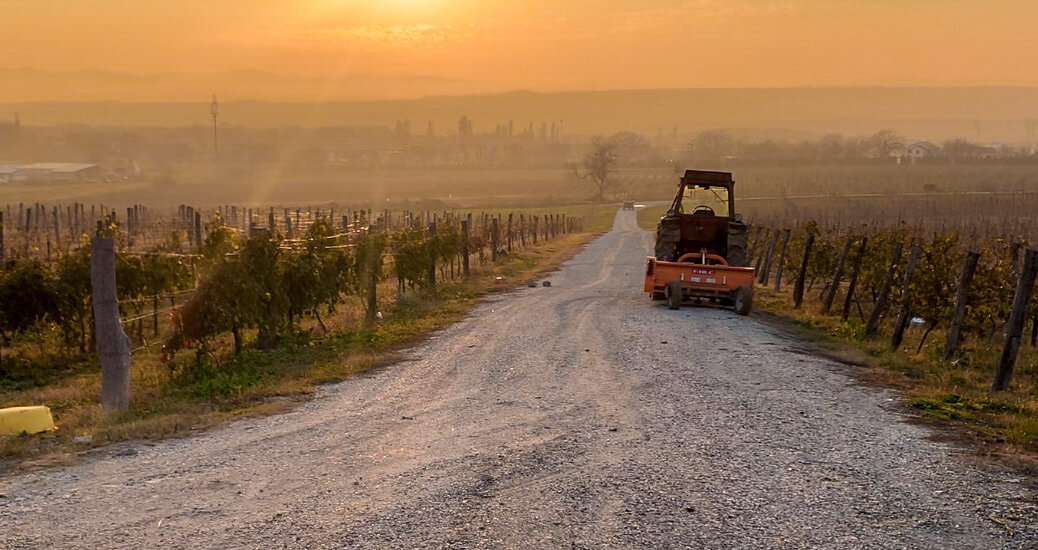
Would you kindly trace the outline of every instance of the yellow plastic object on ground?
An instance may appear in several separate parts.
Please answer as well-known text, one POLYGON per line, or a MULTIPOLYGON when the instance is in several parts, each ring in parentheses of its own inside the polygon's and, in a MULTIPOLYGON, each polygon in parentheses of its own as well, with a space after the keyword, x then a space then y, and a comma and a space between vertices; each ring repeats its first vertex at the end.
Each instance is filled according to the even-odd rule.
POLYGON ((18 435, 23 433, 34 434, 56 429, 50 409, 45 406, 28 406, 24 407, 15 407, 0 409, 0 435, 18 435))

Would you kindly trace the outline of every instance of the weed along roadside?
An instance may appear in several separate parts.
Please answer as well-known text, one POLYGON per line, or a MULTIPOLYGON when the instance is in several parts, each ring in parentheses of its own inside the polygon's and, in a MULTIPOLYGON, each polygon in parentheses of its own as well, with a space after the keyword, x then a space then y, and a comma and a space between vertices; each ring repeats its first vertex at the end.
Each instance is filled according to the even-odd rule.
MULTIPOLYGON (((59 430, 33 436, 0 436, 0 456, 10 465, 45 464, 67 460, 71 453, 119 441, 182 436, 236 417, 281 412, 312 394, 316 387, 396 360, 398 351, 461 318, 487 294, 514 289, 529 280, 554 269, 612 223, 614 205, 504 212, 424 214, 404 213, 394 222, 372 217, 361 231, 345 231, 328 216, 315 216, 309 227, 289 238, 283 233, 253 226, 249 232, 225 225, 217 215, 201 229, 191 222, 188 247, 141 256, 119 252, 119 223, 110 220, 116 243, 115 277, 120 293, 121 329, 132 343, 127 406, 101 407, 102 390, 109 391, 95 353, 64 352, 64 366, 47 373, 46 366, 60 361, 23 334, 4 350, 4 384, 0 390, 0 408, 34 404, 50 406, 59 430), (148 258, 177 259, 172 273, 198 282, 155 298, 128 292, 126 285, 154 273, 148 258), (171 304, 151 312, 140 305, 154 302, 171 304), (152 337, 137 341, 142 332, 152 337)), ((38 276, 58 278, 60 272, 38 262, 25 262, 38 276)), ((77 261, 89 261, 89 255, 75 252, 77 261)), ((79 339, 70 339, 74 352, 79 339)))
MULTIPOLYGON (((775 276, 774 287, 757 286, 754 304, 765 313, 758 318, 781 325, 845 361, 864 366, 857 374, 869 383, 904 390, 906 406, 922 417, 959 428, 958 434, 974 442, 982 452, 1009 456, 1038 454, 1038 303, 1033 292, 1038 262, 1038 252, 995 234, 986 234, 977 227, 972 241, 954 231, 941 233, 908 226, 843 226, 838 223, 820 224, 779 219, 751 220, 750 255, 761 282, 775 276)), ((641 228, 654 231, 663 208, 649 208, 637 213, 641 228)))

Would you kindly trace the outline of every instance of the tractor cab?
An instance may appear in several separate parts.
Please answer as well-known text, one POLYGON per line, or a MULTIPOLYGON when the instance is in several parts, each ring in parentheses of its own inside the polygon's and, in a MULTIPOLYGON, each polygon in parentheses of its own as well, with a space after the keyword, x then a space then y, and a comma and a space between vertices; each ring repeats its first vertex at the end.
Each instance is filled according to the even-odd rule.
POLYGON ((655 250, 656 258, 663 261, 676 261, 688 253, 703 253, 723 257, 730 266, 746 266, 747 229, 741 216, 735 213, 734 181, 730 173, 694 170, 687 170, 681 179, 677 195, 665 215, 659 222, 655 250))

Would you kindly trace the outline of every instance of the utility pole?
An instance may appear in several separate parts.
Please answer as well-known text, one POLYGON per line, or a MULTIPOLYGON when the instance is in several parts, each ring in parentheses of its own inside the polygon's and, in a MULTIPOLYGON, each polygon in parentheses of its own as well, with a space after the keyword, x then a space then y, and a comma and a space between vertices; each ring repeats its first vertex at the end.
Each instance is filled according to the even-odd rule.
POLYGON ((211 107, 211 114, 213 121, 213 135, 214 157, 214 163, 218 158, 218 149, 217 128, 217 124, 219 111, 219 107, 215 93, 214 95, 213 93, 211 107))

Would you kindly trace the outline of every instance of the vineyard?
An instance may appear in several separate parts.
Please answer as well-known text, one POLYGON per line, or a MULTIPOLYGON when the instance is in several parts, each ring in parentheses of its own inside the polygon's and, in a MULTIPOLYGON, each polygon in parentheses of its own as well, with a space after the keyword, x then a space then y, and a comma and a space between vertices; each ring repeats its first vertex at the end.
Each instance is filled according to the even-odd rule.
POLYGON ((584 229, 585 218, 561 211, 535 210, 508 213, 464 212, 401 212, 302 208, 290 209, 251 209, 228 206, 204 211, 181 205, 175 212, 161 213, 138 205, 127 209, 123 216, 106 208, 75 204, 67 207, 21 206, 6 218, 15 222, 0 228, 4 242, 0 274, 0 387, 12 390, 36 387, 94 364, 95 323, 92 311, 90 241, 94 235, 110 238, 115 250, 115 276, 121 323, 135 353, 161 353, 163 360, 176 367, 179 352, 192 351, 189 364, 217 356, 224 335, 230 335, 233 353, 242 353, 250 340, 260 350, 276 349, 284 336, 312 328, 328 333, 328 320, 346 305, 359 306, 365 323, 372 324, 393 299, 406 295, 430 297, 437 293, 437 281, 451 283, 505 256, 584 229), (396 295, 379 296, 379 288, 389 279, 396 295))
MULTIPOLYGON (((1038 300, 1032 292, 1038 258, 1027 237, 1038 234, 1033 216, 1024 215, 1034 200, 1029 196, 1001 208, 1002 214, 983 215, 999 208, 985 199, 972 201, 972 219, 948 214, 968 207, 965 201, 936 201, 924 199, 913 205, 915 215, 893 216, 878 207, 839 208, 839 199, 828 199, 829 210, 779 201, 743 208, 752 211, 751 252, 758 279, 758 300, 766 307, 836 337, 857 343, 912 389, 912 405, 930 416, 946 419, 984 420, 998 438, 1030 445, 1038 439, 1038 300)), ((654 226, 661 210, 651 209, 640 214, 643 227, 654 226)))

